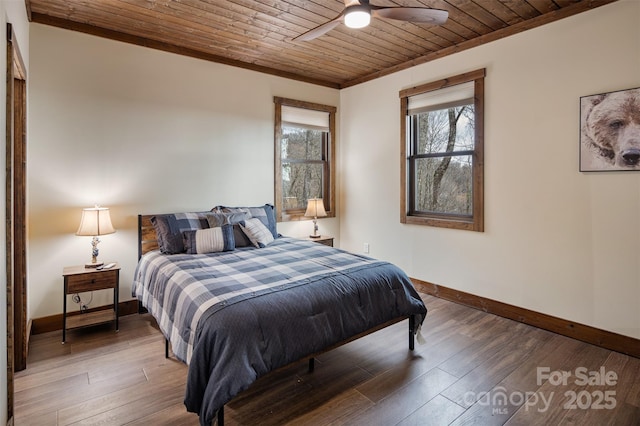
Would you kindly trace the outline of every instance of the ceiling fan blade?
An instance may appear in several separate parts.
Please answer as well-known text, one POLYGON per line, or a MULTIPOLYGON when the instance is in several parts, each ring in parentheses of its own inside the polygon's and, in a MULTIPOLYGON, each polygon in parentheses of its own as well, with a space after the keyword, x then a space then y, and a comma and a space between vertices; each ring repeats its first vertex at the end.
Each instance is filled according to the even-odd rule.
POLYGON ((372 15, 376 17, 405 21, 423 23, 432 23, 430 24, 440 25, 445 23, 448 17, 448 12, 444 10, 418 7, 384 7, 371 5, 372 15))
POLYGON ((334 28, 343 21, 343 12, 340 15, 332 20, 318 26, 294 38, 293 40, 308 41, 312 40, 328 32, 334 28))

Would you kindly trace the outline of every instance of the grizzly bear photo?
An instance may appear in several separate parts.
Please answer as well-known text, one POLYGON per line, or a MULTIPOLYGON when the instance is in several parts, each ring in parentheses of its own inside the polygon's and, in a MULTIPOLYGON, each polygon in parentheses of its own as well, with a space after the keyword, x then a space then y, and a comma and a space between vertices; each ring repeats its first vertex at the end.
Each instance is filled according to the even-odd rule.
POLYGON ((582 97, 580 101, 581 112, 580 171, 591 171, 640 170, 640 88, 626 90, 582 97))

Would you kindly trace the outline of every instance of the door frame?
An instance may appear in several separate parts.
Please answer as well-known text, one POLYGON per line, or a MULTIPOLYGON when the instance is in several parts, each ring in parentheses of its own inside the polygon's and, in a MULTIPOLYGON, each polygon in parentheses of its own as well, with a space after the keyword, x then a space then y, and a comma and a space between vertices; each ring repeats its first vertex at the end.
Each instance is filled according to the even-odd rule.
POLYGON ((26 70, 12 26, 9 22, 6 28, 7 33, 6 106, 6 205, 6 285, 7 307, 7 425, 14 425, 14 372, 26 368, 26 360, 28 347, 26 290, 26 99, 26 70))

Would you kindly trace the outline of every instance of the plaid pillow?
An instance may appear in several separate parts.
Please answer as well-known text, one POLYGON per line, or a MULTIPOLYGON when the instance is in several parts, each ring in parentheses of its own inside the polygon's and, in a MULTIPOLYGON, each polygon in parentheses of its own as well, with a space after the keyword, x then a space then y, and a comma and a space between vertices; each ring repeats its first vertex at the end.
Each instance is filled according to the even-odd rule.
POLYGON ((209 226, 206 216, 206 212, 191 212, 187 213, 178 213, 158 215, 151 217, 151 221, 155 229, 160 251, 165 254, 171 254, 184 253, 186 249, 183 240, 182 232, 190 230, 207 229, 209 226))
POLYGON ((265 204, 264 206, 256 207, 235 207, 217 206, 212 209, 212 212, 223 213, 247 213, 249 217, 247 218, 258 218, 271 233, 274 239, 279 237, 277 230, 277 225, 274 206, 270 204, 265 204))
POLYGON ((238 223, 251 218, 251 214, 248 212, 224 213, 216 213, 212 212, 207 214, 207 218, 210 228, 221 226, 225 224, 231 224, 233 227, 233 231, 235 243, 235 247, 248 247, 253 246, 252 242, 247 237, 241 229, 238 223))
POLYGON ((229 213, 224 213, 206 212, 206 217, 210 228, 211 227, 216 227, 221 226, 225 224, 236 224, 243 221, 251 218, 251 214, 249 212, 229 213))
POLYGON ((274 237, 271 233, 258 218, 254 218, 244 221, 239 224, 242 230, 256 248, 266 247, 269 244, 274 241, 274 237))

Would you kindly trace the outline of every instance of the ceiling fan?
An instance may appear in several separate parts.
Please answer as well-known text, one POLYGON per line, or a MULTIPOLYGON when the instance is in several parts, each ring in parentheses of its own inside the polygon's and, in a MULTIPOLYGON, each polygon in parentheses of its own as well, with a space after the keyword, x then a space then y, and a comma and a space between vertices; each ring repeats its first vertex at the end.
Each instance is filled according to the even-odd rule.
POLYGON ((293 40, 310 41, 328 32, 343 22, 348 28, 361 28, 365 27, 369 24, 372 17, 377 18, 383 18, 422 23, 428 23, 438 25, 445 23, 448 17, 448 12, 444 10, 422 7, 387 7, 371 5, 368 0, 345 0, 345 8, 337 17, 306 32, 294 38, 293 40))

